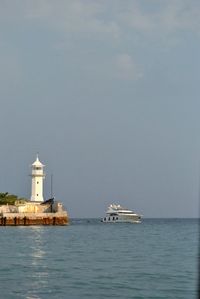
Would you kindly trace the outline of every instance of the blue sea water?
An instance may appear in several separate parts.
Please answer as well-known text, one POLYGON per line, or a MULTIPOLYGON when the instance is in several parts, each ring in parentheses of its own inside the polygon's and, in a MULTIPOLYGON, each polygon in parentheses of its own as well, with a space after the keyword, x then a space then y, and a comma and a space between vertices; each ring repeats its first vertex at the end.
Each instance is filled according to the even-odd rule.
POLYGON ((48 226, 34 227, 0 227, 0 299, 16 299, 20 298, 35 299, 49 299, 53 298, 60 299, 85 299, 91 298, 95 299, 114 298, 127 299, 131 298, 140 299, 145 298, 188 299, 197 298, 198 276, 198 261, 199 231, 197 219, 144 219, 141 224, 105 224, 96 219, 74 219, 68 227, 52 227, 48 226))

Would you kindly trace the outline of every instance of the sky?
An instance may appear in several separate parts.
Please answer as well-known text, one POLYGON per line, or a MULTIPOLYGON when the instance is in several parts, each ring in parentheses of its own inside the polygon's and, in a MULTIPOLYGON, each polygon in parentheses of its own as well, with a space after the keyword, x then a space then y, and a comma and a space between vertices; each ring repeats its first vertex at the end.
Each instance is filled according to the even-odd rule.
POLYGON ((147 217, 199 217, 200 145, 200 100, 199 96, 200 72, 200 0, 55 0, 28 0, 14 1, 0 0, 0 159, 1 163, 0 182, 0 192, 7 192, 30 198, 31 188, 30 166, 34 161, 38 151, 40 160, 46 165, 45 169, 44 194, 47 200, 50 196, 50 178, 53 173, 53 190, 55 198, 63 202, 71 217, 103 217, 108 204, 119 203, 147 217))

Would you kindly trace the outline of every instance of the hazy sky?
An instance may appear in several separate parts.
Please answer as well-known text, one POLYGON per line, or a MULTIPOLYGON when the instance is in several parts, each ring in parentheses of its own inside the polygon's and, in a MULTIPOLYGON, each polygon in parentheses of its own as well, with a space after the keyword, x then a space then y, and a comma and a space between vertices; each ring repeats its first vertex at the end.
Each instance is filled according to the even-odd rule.
POLYGON ((0 184, 0 191, 14 193, 20 196, 30 197, 31 190, 30 165, 35 160, 37 151, 41 161, 46 164, 45 197, 50 198, 50 174, 54 177, 54 194, 57 199, 63 201, 71 217, 102 217, 108 204, 115 202, 131 208, 147 217, 198 217, 198 198, 200 158, 200 100, 199 96, 200 74, 200 0, 62 0, 22 0, 16 1, 0 0, 0 159, 1 163, 0 184))

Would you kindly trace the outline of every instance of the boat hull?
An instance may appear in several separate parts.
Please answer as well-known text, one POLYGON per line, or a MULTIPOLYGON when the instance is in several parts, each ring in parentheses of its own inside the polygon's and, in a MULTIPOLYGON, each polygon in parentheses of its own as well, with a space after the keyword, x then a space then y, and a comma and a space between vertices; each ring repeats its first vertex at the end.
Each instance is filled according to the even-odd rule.
POLYGON ((124 216, 107 216, 102 219, 102 222, 107 223, 141 223, 141 217, 139 216, 131 216, 127 217, 127 214, 126 216, 122 217, 124 216))

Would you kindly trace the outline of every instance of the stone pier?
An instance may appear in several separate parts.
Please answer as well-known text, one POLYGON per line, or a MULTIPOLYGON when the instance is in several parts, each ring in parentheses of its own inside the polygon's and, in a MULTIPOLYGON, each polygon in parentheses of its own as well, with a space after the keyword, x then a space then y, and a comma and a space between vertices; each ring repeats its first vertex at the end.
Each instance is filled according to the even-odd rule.
POLYGON ((49 200, 43 203, 39 202, 34 202, 28 201, 22 204, 17 202, 15 205, 4 205, 0 206, 0 226, 17 226, 40 225, 65 225, 69 224, 69 217, 67 212, 64 208, 61 202, 54 202, 53 200, 49 200))
POLYGON ((0 226, 21 226, 40 225, 61 225, 61 226, 69 224, 69 220, 68 216, 66 212, 60 212, 55 213, 3 213, 0 217, 0 226))

